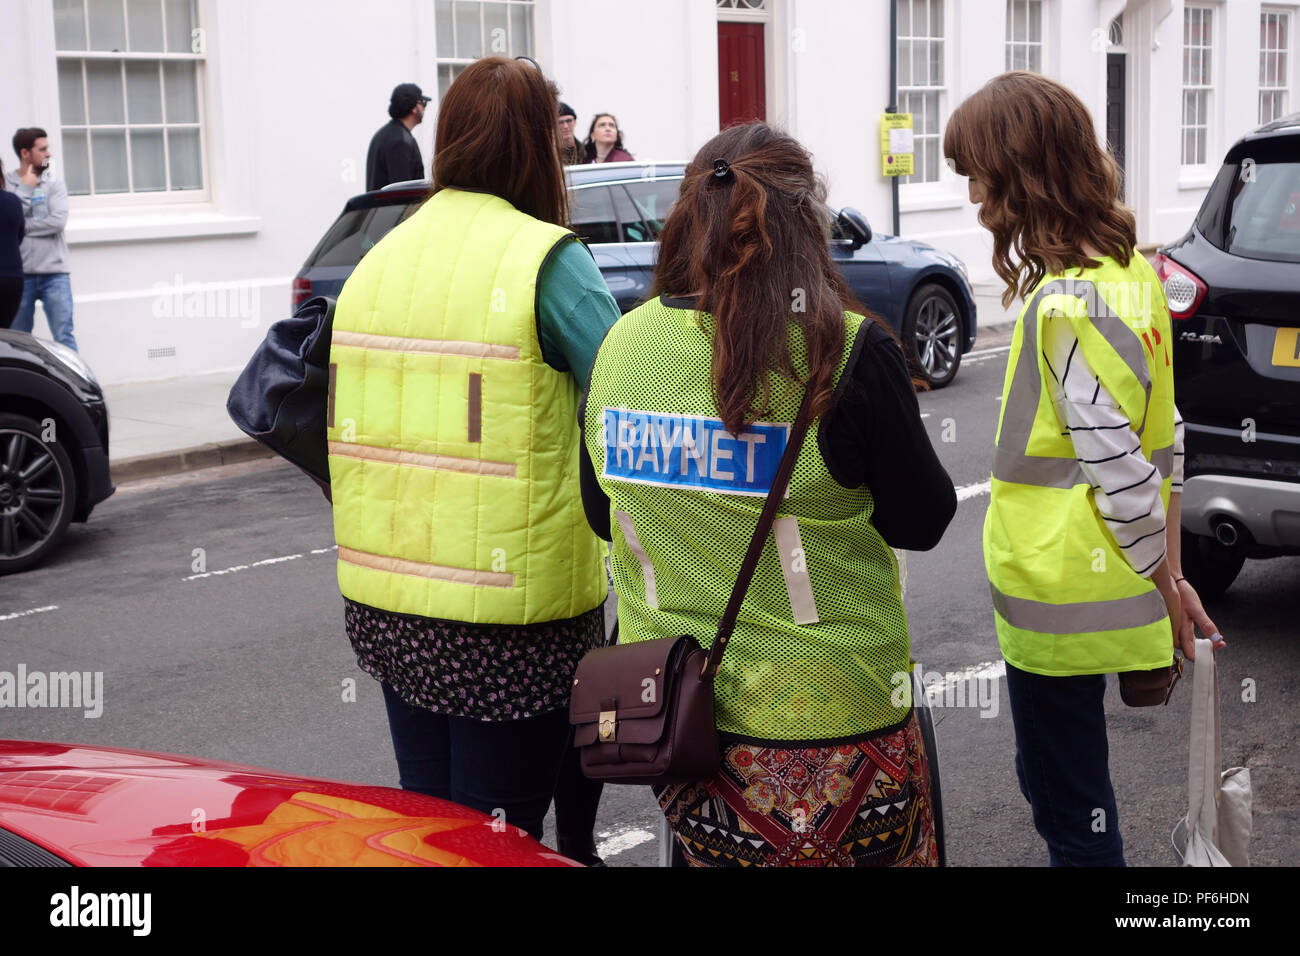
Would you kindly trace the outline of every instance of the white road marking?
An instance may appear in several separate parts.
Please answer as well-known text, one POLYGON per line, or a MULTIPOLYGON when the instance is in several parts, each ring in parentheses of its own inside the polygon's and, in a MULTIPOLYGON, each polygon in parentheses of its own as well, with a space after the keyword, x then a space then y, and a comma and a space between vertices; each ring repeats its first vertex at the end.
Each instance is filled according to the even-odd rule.
POLYGON ((984 356, 990 356, 1010 350, 1011 346, 1009 345, 973 350, 965 354, 963 360, 967 360, 984 356))
POLYGON ((1006 676, 1006 665, 1004 660, 999 660, 995 662, 986 662, 966 667, 954 672, 947 672, 941 685, 936 685, 946 689, 967 681, 984 679, 995 680, 1006 676))
POLYGON ((22 617, 47 612, 54 611, 59 609, 59 605, 50 605, 27 610, 23 611, 0 615, 0 622, 12 620, 22 617))
MULTIPOLYGON (((216 576, 221 576, 253 568, 277 564, 305 557, 303 552, 290 555, 268 558, 245 565, 238 565, 223 569, 195 574, 182 578, 182 581, 189 581, 216 576)), ((313 549, 309 553, 315 555, 335 552, 337 545, 329 548, 313 549)))
POLYGON ((637 828, 627 828, 616 831, 606 830, 597 835, 602 839, 597 845, 597 855, 605 859, 611 858, 635 847, 657 839, 656 835, 648 830, 637 828))
POLYGON ((956 488, 956 495, 958 502, 970 499, 981 495, 990 493, 991 489, 991 480, 978 483, 972 484, 956 488))

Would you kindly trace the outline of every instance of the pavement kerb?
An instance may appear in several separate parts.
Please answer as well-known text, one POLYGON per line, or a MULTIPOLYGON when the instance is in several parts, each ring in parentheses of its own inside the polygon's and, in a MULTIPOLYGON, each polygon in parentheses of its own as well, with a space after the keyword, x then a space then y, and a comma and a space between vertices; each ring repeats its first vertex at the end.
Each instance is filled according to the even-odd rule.
POLYGON ((111 479, 115 484, 192 471, 263 458, 273 457, 274 453, 266 446, 250 438, 209 443, 182 449, 141 455, 110 462, 111 479))

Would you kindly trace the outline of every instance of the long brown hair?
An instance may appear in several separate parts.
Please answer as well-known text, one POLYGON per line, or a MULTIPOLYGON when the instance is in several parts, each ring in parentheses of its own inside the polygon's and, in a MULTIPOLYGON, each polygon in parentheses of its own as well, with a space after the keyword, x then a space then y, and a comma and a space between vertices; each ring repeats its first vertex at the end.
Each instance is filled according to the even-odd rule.
POLYGON ((439 103, 431 196, 446 188, 478 189, 496 195, 532 217, 559 225, 568 225, 567 189, 556 143, 557 88, 532 61, 489 56, 475 61, 459 74, 439 103))
POLYGON ((1078 97, 1062 84, 1032 72, 1014 71, 995 77, 963 102, 949 118, 942 149, 959 175, 972 177, 984 186, 986 194, 977 218, 994 236, 993 270, 1008 286, 1001 299, 1005 308, 1018 296, 1027 297, 1044 276, 1075 267, 1095 268, 1101 264, 1084 253, 1085 242, 1127 266, 1136 245, 1135 216, 1120 201, 1121 179, 1117 164, 1099 143, 1091 115, 1078 97))
POLYGON ((748 423, 771 412, 773 372, 791 382, 802 381, 794 366, 787 332, 791 321, 800 327, 806 345, 813 416, 828 411, 845 339, 844 310, 866 312, 855 300, 828 256, 825 183, 814 175, 810 153, 791 137, 758 122, 730 127, 704 145, 687 167, 678 197, 663 228, 652 295, 699 294, 698 310, 713 317, 712 387, 719 413, 729 431, 738 435, 748 423), (729 167, 721 178, 714 173, 717 159, 729 167))

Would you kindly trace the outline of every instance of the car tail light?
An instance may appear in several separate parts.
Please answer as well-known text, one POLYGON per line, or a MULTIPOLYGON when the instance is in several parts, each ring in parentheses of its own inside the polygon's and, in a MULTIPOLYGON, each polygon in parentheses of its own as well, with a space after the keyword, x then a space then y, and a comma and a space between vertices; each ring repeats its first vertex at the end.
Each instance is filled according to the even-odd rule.
POLYGON ((300 306, 312 296, 312 285, 309 279, 299 277, 294 279, 292 283, 292 307, 295 311, 300 306))
POLYGON ((1188 319, 1194 314, 1208 292, 1208 287, 1198 276, 1163 254, 1156 254, 1155 270, 1162 283, 1171 316, 1175 319, 1188 319))

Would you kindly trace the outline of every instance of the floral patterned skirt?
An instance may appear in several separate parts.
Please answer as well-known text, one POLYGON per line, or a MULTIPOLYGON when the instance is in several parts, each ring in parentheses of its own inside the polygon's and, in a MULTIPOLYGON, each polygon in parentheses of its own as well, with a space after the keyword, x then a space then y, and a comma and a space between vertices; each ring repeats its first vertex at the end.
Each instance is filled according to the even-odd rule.
POLYGON ((828 747, 774 747, 743 743, 724 743, 720 771, 711 780, 654 788, 661 806, 690 866, 938 866, 938 853, 925 748, 915 711, 904 724, 863 741, 828 747))
POLYGON ((397 614, 344 599, 345 625, 360 668, 375 679, 392 686, 407 703, 445 715, 493 721, 522 720, 568 707, 573 675, 581 656, 604 642, 604 605, 573 618, 523 626, 483 625, 397 614))

